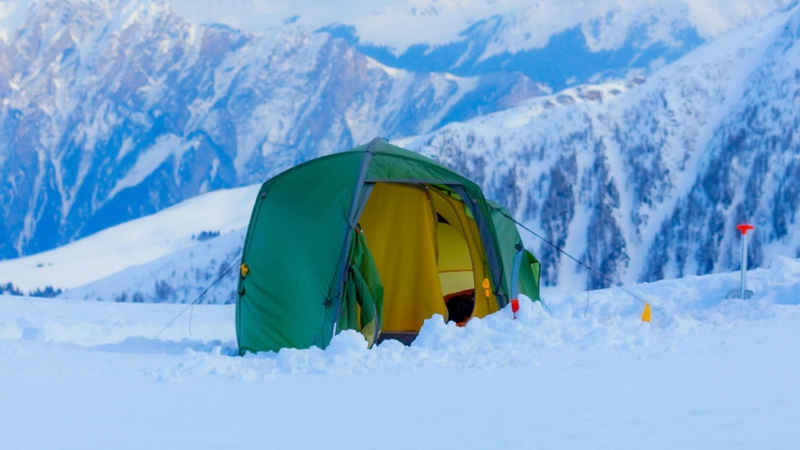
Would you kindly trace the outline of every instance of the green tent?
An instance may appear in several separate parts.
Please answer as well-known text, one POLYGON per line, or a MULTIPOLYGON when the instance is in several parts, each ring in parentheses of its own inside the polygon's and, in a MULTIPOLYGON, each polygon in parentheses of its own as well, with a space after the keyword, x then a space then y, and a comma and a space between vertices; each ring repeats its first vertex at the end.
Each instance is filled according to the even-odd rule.
POLYGON ((337 332, 349 329, 361 331, 372 345, 382 334, 417 334, 424 320, 437 313, 462 325, 472 317, 483 317, 511 303, 516 309, 518 292, 539 300, 539 262, 523 247, 516 226, 503 208, 486 200, 479 186, 431 159, 392 145, 382 139, 374 139, 370 144, 303 163, 267 181, 261 188, 253 210, 243 250, 236 309, 237 340, 241 353, 295 348, 326 347, 337 332))

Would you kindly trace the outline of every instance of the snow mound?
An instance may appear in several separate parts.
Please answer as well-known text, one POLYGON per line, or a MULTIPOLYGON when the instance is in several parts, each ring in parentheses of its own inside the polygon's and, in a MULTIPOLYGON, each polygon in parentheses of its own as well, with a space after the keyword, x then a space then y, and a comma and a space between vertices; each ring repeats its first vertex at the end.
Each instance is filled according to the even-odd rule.
POLYGON ((738 286, 738 273, 733 273, 666 281, 629 287, 630 294, 618 288, 590 292, 544 291, 544 303, 523 302, 515 320, 508 308, 481 319, 475 318, 465 327, 457 327, 436 314, 425 322, 416 340, 408 347, 390 339, 369 350, 363 337, 355 331, 345 331, 336 336, 327 349, 293 349, 237 356, 233 305, 210 305, 122 304, 51 300, 15 300, 4 296, 0 310, 6 310, 0 322, 0 339, 77 346, 96 351, 131 354, 163 354, 176 356, 178 361, 148 372, 163 381, 181 381, 188 377, 209 375, 238 380, 269 379, 277 376, 297 374, 348 374, 366 372, 429 369, 480 370, 531 366, 551 352, 565 349, 584 354, 636 349, 684 340, 715 328, 726 329, 755 321, 774 320, 800 316, 795 306, 800 303, 800 261, 776 256, 769 268, 750 271, 748 287, 756 292, 751 300, 725 299, 725 294, 738 286), (654 310, 651 324, 641 322, 642 301, 650 302, 654 310), (178 320, 164 331, 163 327, 179 314, 178 320))

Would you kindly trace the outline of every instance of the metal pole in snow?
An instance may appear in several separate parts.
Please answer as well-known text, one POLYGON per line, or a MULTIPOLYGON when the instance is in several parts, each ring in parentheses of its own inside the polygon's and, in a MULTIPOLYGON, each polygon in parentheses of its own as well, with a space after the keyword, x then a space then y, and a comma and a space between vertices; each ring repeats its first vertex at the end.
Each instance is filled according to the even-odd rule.
POLYGON ((736 227, 742 234, 742 259, 740 283, 740 288, 739 292, 733 291, 728 294, 728 298, 737 298, 745 299, 750 298, 754 293, 746 289, 747 254, 747 231, 754 229, 754 226, 747 224, 741 224, 736 227))
POLYGON ((742 257, 741 270, 740 293, 740 298, 744 298, 746 286, 747 257, 747 242, 746 231, 742 231, 742 257))

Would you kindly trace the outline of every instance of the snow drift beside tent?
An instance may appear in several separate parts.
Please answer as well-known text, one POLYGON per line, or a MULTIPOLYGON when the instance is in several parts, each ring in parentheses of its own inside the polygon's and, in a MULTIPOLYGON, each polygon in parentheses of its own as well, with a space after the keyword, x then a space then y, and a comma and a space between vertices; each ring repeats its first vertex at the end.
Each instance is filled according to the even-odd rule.
POLYGON ((372 345, 382 333, 417 333, 425 319, 436 313, 459 322, 486 315, 516 301, 519 292, 536 301, 539 297, 539 262, 522 247, 518 230, 504 209, 486 200, 478 185, 428 158, 375 139, 369 144, 349 151, 312 160, 274 177, 262 186, 253 211, 243 251, 236 311, 237 336, 240 353, 328 345, 333 335, 347 329, 359 330, 372 345))

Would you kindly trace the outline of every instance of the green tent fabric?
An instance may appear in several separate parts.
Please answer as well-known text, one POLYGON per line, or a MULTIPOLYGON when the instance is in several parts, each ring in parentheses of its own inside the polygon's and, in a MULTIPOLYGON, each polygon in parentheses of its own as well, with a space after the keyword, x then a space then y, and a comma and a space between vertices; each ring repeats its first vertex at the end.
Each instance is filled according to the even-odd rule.
POLYGON ((381 327, 381 320, 383 308, 383 287, 381 283, 379 274, 362 232, 358 228, 354 230, 355 237, 352 241, 343 301, 341 306, 342 310, 339 328, 344 329, 358 329, 362 331, 370 346, 376 341, 381 327))
MULTIPOLYGON (((512 273, 515 256, 517 251, 517 247, 523 244, 515 223, 511 218, 510 213, 503 207, 490 201, 490 206, 492 214, 492 220, 495 226, 500 245, 504 269, 508 275, 512 273)), ((539 284, 540 264, 533 254, 527 250, 523 250, 521 263, 529 269, 519 271, 520 292, 532 299, 537 301, 540 297, 539 290, 539 284)))
MULTIPOLYGON (((369 144, 306 162, 280 174, 264 183, 256 199, 244 245, 236 308, 236 330, 240 352, 277 351, 283 348, 326 347, 335 333, 349 328, 362 332, 371 344, 382 330, 385 306, 382 278, 398 276, 379 272, 370 250, 370 235, 358 232, 360 218, 366 208, 377 207, 368 202, 375 185, 400 184, 438 192, 463 201, 463 208, 474 221, 473 227, 479 236, 481 256, 490 288, 491 312, 508 305, 511 288, 511 266, 515 253, 515 244, 521 241, 513 222, 498 215, 499 207, 488 202, 477 184, 430 159, 390 144, 383 139, 375 139, 369 144)), ((538 299, 538 263, 529 253, 531 261, 520 273, 521 290, 534 300, 538 299)), ((403 261, 401 265, 413 266, 416 261, 403 261)), ((413 298, 392 301, 415 302, 413 298)))

